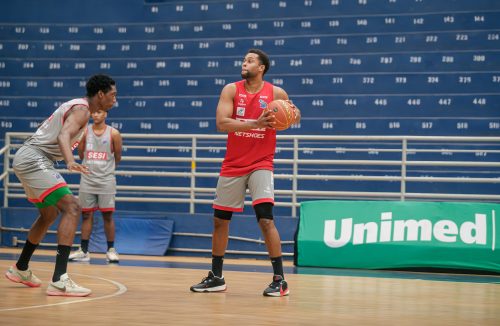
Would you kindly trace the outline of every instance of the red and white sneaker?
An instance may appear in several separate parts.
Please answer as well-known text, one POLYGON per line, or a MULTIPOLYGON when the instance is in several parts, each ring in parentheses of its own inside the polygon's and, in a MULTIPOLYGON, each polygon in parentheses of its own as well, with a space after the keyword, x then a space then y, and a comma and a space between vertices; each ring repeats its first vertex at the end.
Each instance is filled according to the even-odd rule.
POLYGON ((279 297, 284 296, 288 296, 289 294, 289 290, 287 282, 285 281, 281 275, 274 275, 273 278, 273 282, 269 284, 269 286, 264 290, 263 295, 266 296, 279 297))
POLYGON ((13 282, 17 283, 21 283, 30 287, 40 287, 41 283, 42 283, 40 279, 35 276, 30 269, 25 270, 27 271, 22 271, 17 269, 16 265, 12 265, 14 266, 9 267, 5 274, 6 278, 13 282))

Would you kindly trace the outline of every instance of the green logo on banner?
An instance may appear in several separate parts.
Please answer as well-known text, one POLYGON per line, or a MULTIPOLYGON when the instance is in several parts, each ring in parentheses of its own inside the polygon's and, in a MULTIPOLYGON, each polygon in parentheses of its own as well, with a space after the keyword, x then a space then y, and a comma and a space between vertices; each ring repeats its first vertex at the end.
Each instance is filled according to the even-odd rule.
POLYGON ((496 220, 496 215, 500 210, 500 204, 475 203, 368 201, 325 201, 302 202, 297 242, 297 265, 303 266, 354 268, 392 268, 425 267, 490 270, 500 272, 500 248, 496 239, 500 237, 500 228, 496 220))
MULTIPOLYGON (((429 241, 436 240, 441 242, 450 243, 461 241, 466 244, 476 244, 487 245, 487 227, 485 214, 475 214, 475 220, 472 222, 465 222, 458 226, 453 220, 447 219, 439 220, 434 222, 430 219, 412 219, 402 220, 404 219, 393 220, 393 212, 384 212, 380 214, 380 222, 354 223, 352 218, 345 218, 340 221, 341 229, 340 236, 336 238, 337 228, 337 220, 326 220, 324 223, 324 242, 328 247, 335 248, 343 247, 350 242, 354 245, 361 245, 367 243, 387 242, 414 241, 429 241)), ((494 210, 492 217, 494 221, 494 210)))

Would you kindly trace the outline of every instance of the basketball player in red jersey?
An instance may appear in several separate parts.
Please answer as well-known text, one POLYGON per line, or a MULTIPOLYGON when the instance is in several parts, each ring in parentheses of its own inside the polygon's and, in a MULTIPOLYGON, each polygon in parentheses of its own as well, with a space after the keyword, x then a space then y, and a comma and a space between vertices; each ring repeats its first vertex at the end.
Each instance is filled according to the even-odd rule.
MULTIPOLYGON (((252 204, 270 256, 274 274, 273 279, 262 295, 279 297, 289 295, 288 283, 284 280, 280 237, 273 220, 274 189, 273 174, 273 162, 276 145, 276 131, 273 127, 273 116, 266 110, 267 104, 274 100, 289 100, 287 93, 282 89, 263 80, 264 74, 268 71, 270 64, 267 54, 257 49, 250 49, 243 60, 241 76, 243 80, 228 84, 222 90, 216 112, 216 125, 219 132, 228 132, 227 149, 218 181, 214 203, 214 226, 212 242, 212 269, 200 284, 193 285, 190 289, 194 292, 217 292, 226 290, 225 280, 222 274, 224 256, 228 242, 229 225, 233 212, 243 212, 245 194, 247 187, 252 197, 252 204)), ((300 122, 300 111, 290 103, 295 111, 295 123, 300 122)))

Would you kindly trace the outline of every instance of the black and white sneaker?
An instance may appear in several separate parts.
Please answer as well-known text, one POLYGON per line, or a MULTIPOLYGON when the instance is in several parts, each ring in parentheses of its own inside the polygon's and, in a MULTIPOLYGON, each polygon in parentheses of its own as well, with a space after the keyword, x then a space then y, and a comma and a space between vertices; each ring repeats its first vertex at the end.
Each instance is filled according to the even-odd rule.
POLYGON ((269 286, 264 290, 263 295, 266 296, 280 297, 289 295, 289 290, 287 282, 285 281, 281 275, 274 275, 273 278, 273 282, 269 284, 269 286))
POLYGON ((225 281, 223 275, 222 277, 218 277, 214 275, 212 271, 209 271, 207 277, 203 278, 201 282, 197 284, 190 287, 190 290, 194 292, 217 292, 224 291, 226 290, 226 286, 225 281))

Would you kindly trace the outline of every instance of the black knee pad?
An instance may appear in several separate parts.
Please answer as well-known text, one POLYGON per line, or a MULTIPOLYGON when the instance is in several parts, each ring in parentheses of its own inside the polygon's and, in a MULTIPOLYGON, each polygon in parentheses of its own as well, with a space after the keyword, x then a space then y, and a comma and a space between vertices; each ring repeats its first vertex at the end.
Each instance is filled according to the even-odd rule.
POLYGON ((269 202, 263 202, 265 203, 260 203, 255 205, 254 208, 258 222, 262 217, 262 219, 266 219, 273 220, 273 204, 269 202))
POLYGON ((231 220, 233 212, 232 211, 228 211, 216 209, 214 209, 214 216, 221 219, 226 220, 231 220))

